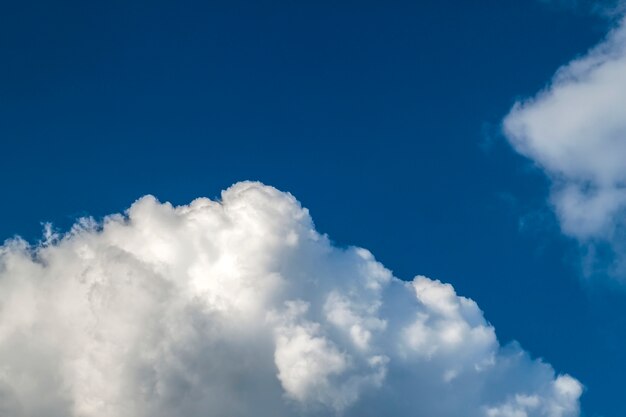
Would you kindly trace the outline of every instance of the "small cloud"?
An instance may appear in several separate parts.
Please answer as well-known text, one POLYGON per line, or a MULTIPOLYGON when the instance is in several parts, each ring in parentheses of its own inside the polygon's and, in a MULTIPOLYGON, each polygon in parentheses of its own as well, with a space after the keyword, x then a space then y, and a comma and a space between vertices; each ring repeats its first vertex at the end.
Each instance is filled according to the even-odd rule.
POLYGON ((565 234, 575 238, 585 246, 608 243, 612 249, 614 265, 610 268, 615 276, 621 276, 626 258, 626 241, 624 237, 626 206, 626 108, 626 21, 622 21, 603 42, 584 56, 573 61, 558 70, 549 86, 532 98, 517 102, 503 121, 503 130, 510 143, 517 152, 529 158, 552 179, 552 188, 550 202, 565 234))

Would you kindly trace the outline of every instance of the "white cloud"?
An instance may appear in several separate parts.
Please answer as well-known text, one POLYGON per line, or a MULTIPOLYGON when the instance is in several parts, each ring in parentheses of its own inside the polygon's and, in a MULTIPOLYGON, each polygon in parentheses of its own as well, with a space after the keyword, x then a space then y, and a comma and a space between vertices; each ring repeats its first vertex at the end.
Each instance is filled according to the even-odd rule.
POLYGON ((200 198, 185 206, 174 207, 148 196, 139 200, 123 215, 111 215, 100 224, 85 218, 63 237, 47 231, 45 243, 33 247, 16 238, 0 248, 0 414, 16 417, 76 417, 317 416, 339 414, 344 416, 421 415, 436 417, 520 416, 577 417, 581 383, 566 375, 557 376, 548 364, 532 359, 518 345, 500 346, 493 330, 474 301, 456 295, 452 286, 420 276, 409 282, 398 280, 363 248, 336 249, 325 236, 316 232, 308 212, 290 195, 257 183, 243 182, 226 189, 220 202, 200 198))
MULTIPOLYGON (((549 174, 553 181, 551 200, 565 233, 578 239, 585 244, 600 241, 608 242, 620 258, 624 256, 624 234, 626 202, 626 19, 607 36, 606 40, 582 57, 575 60, 558 70, 549 86, 534 98, 517 103, 503 122, 505 134, 516 150, 534 161, 549 174)), ((617 259, 614 272, 618 273, 624 259, 617 259)))

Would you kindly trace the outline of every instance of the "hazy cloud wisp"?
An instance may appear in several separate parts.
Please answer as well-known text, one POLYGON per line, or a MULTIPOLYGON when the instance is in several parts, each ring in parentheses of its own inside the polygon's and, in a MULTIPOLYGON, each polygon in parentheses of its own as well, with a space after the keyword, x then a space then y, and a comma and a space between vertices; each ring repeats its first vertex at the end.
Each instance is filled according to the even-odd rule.
POLYGON ((559 69, 548 87, 534 98, 516 103, 503 122, 505 135, 516 151, 528 157, 548 173, 553 183, 551 199, 564 233, 581 241, 586 248, 593 248, 603 244, 608 245, 613 253, 610 273, 622 277, 626 275, 626 21, 622 21, 607 37, 605 41, 580 58, 559 69))

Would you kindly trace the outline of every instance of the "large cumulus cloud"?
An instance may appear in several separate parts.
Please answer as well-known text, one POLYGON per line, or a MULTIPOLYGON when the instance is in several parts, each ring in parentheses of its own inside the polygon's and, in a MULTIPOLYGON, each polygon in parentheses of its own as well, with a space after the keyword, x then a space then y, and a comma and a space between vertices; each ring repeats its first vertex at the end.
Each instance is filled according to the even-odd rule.
POLYGON ((546 171, 553 181, 551 200, 565 233, 580 240, 586 249, 609 248, 609 257, 614 260, 607 272, 626 279, 626 20, 623 20, 600 45, 558 70, 549 86, 535 97, 515 104, 503 123, 506 136, 517 151, 530 158, 546 171))
POLYGON ((316 231, 308 213, 293 196, 258 183, 243 182, 224 191, 220 202, 202 198, 177 208, 147 195, 136 202, 122 215, 110 215, 101 224, 84 218, 63 236, 48 234, 44 242, 33 247, 18 238, 8 241, 0 248, 0 415, 19 417, 64 417, 328 416, 405 416, 577 417, 581 384, 569 375, 556 375, 550 365, 533 359, 516 344, 500 347, 492 327, 472 300, 457 295, 450 285, 419 276, 410 282, 398 280, 364 248, 337 248, 316 231))

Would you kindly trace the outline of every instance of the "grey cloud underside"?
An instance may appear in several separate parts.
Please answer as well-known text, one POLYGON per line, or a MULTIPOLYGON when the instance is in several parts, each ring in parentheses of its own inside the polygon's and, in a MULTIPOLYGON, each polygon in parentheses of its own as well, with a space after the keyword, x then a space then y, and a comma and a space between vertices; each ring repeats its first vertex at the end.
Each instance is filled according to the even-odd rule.
POLYGON ((517 345, 502 347, 474 301, 456 295, 452 286, 420 276, 409 282, 398 280, 363 248, 338 249, 315 230, 308 212, 290 195, 257 183, 243 182, 224 191, 221 202, 199 199, 186 206, 173 207, 148 196, 139 200, 123 215, 108 216, 101 225, 84 218, 63 236, 48 235, 46 242, 34 248, 15 238, 0 248, 0 415, 37 417, 66 416, 84 417, 309 416, 366 416, 395 415, 519 417, 566 417, 579 415, 580 383, 568 375, 557 376, 549 365, 533 359, 517 345))

